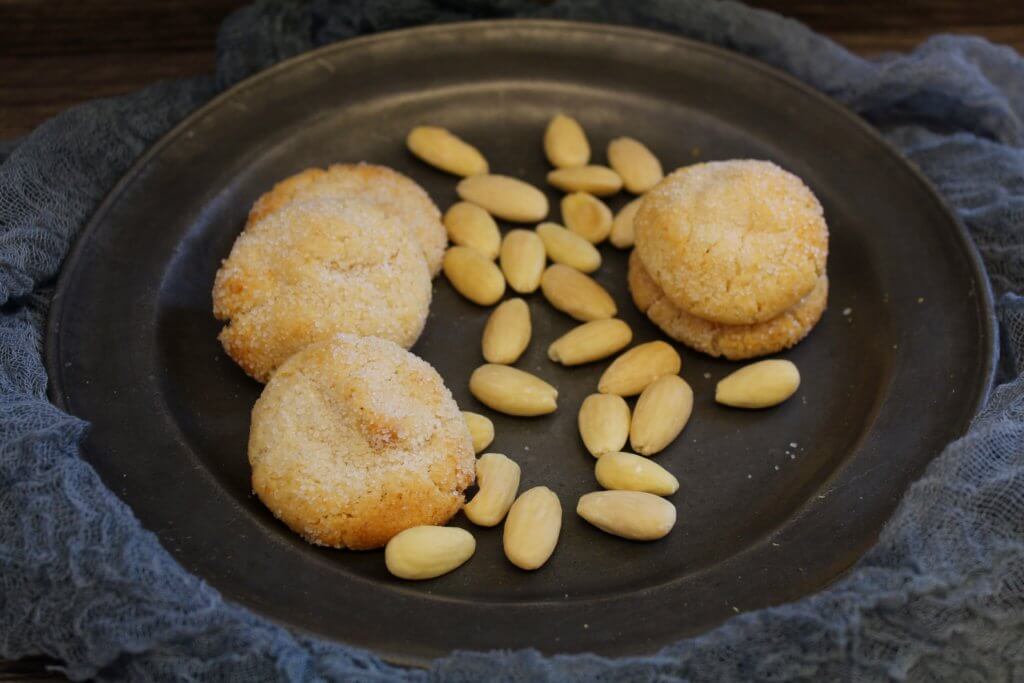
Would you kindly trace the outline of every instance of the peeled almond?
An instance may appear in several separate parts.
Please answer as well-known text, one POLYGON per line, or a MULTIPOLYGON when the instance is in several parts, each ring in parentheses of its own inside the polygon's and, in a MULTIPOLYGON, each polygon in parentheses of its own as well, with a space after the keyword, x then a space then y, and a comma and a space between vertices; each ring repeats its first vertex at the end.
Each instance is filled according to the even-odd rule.
POLYGON ((430 526, 419 526, 406 529, 393 537, 388 543, 385 549, 385 564, 389 572, 399 578, 410 580, 422 580, 434 578, 452 571, 463 564, 474 554, 476 546, 474 537, 466 530, 454 527, 430 526))
POLYGON ((585 447, 595 457, 601 457, 605 454, 620 451, 625 444, 629 434, 630 410, 624 399, 615 394, 590 394, 582 403, 578 416, 578 428, 585 447))
POLYGON ((517 498, 508 512, 503 533, 503 545, 506 556, 512 564, 522 569, 531 571, 539 568, 545 564, 554 552, 560 534, 562 511, 558 496, 547 487, 540 486, 529 489, 517 498))
POLYGON ((545 222, 537 226, 536 231, 542 240, 551 261, 569 266, 585 273, 596 271, 601 265, 601 255, 591 242, 555 223, 545 222))
POLYGON ((691 388, 680 376, 672 374, 660 377, 647 386, 641 394, 634 409, 630 430, 630 443, 637 453, 648 456, 658 453, 670 444, 680 433, 687 423, 692 412, 693 402, 693 393, 691 388))
POLYGON ((564 197, 561 202, 561 211, 563 219, 568 230, 580 236, 593 244, 598 244, 607 238, 612 228, 613 216, 611 211, 606 204, 592 195, 584 192, 575 192, 564 197))
POLYGON ((657 540, 667 535, 672 529, 676 521, 676 510, 674 505, 663 498, 649 493, 634 491, 611 490, 587 493, 578 500, 577 513, 590 523, 605 532, 631 540, 640 541, 657 540))
POLYGON ((409 134, 406 141, 408 149, 423 161, 439 169, 452 174, 465 177, 488 172, 488 164, 485 158, 476 148, 462 140, 444 128, 433 126, 417 126, 409 134))
POLYGON ((800 375, 796 365, 787 360, 763 360, 762 361, 748 365, 732 373, 717 384, 715 397, 717 402, 734 407, 758 409, 778 405, 792 396, 800 386, 800 375))
POLYGON ((494 309, 485 326, 482 338, 482 353, 487 363, 512 364, 516 362, 528 346, 532 333, 532 328, 529 307, 523 299, 516 298, 505 301, 494 309))
POLYGON ((474 248, 492 260, 498 257, 501 241, 501 237, 499 229, 495 221, 484 209, 468 202, 458 202, 450 207, 444 215, 443 221, 452 244, 474 248))
POLYGON ((515 291, 522 294, 533 293, 539 286, 546 262, 546 250, 543 242, 535 232, 519 229, 508 232, 502 242, 499 258, 499 262, 509 286, 515 291))
POLYGON ((677 351, 667 343, 659 340, 638 345, 619 356, 605 371, 599 380, 598 388, 601 393, 610 393, 622 396, 631 396, 641 393, 651 382, 664 375, 677 375, 681 368, 681 359, 677 351))
POLYGON ((616 172, 610 168, 597 165, 591 165, 573 168, 559 168, 548 173, 547 178, 548 183, 557 188, 566 192, 586 192, 598 196, 607 196, 616 194, 622 187, 622 180, 616 172))
POLYGON ((642 143, 632 138, 622 137, 611 141, 608 146, 607 153, 610 165, 621 178, 624 186, 630 193, 641 194, 651 189, 661 181, 664 175, 662 167, 656 156, 642 143))
POLYGON ((615 215, 609 236, 609 240, 614 247, 621 249, 627 249, 633 247, 635 240, 634 219, 640 206, 643 197, 638 197, 627 204, 615 215))
POLYGON ((488 453, 478 459, 476 465, 478 492, 463 509, 468 519, 479 526, 493 527, 502 521, 513 503, 519 486, 521 474, 519 465, 502 454, 488 453))
POLYGON ((505 290, 505 278, 495 263, 475 249, 462 246, 453 246, 446 251, 442 263, 443 270, 448 280, 458 292, 471 301, 480 305, 489 306, 501 299, 505 290))
POLYGON ((602 487, 611 490, 625 490, 640 491, 662 496, 672 495, 679 489, 679 483, 675 476, 658 464, 648 458, 625 452, 610 452, 601 455, 595 467, 595 476, 602 487))
POLYGON ((554 387, 534 375, 506 365, 488 364, 478 368, 472 373, 469 383, 470 393, 480 401, 492 409, 509 415, 525 417, 547 414, 556 411, 558 392, 554 387))
POLYGON ((495 431, 493 423, 488 417, 469 411, 462 411, 463 416, 469 430, 472 441, 474 452, 478 454, 488 447, 493 441, 495 436, 495 431))
POLYGON ((587 322, 574 328, 557 339, 548 348, 549 359, 567 366, 573 366, 591 362, 605 358, 628 346, 632 338, 632 332, 628 324, 619 319, 612 318, 587 322))
POLYGON ((614 317, 617 311, 616 304, 608 292, 590 277, 570 267, 560 264, 554 264, 545 270, 541 279, 541 289, 546 299, 557 309, 581 321, 599 320, 614 317))
POLYGON ((587 138, 581 125, 573 118, 559 113, 549 123, 544 136, 544 147, 545 153, 550 163, 557 168, 567 168, 584 166, 589 161, 591 152, 587 138))
POLYGON ((538 188, 518 179, 501 175, 477 175, 463 179, 456 187, 456 191, 461 199, 479 206, 498 218, 514 222, 536 223, 543 220, 548 214, 549 206, 547 198, 538 188))

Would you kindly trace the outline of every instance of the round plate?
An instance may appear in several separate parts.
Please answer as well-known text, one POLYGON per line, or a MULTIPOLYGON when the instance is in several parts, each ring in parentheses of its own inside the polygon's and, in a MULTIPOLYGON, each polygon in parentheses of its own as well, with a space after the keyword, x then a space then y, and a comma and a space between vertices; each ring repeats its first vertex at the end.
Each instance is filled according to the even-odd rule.
MULTIPOLYGON (((51 316, 47 350, 52 396, 64 409, 93 423, 83 452, 107 482, 180 561, 232 599, 287 625, 375 650, 394 661, 417 662, 457 649, 536 647, 545 652, 642 653, 708 628, 740 611, 792 600, 831 583, 870 546, 903 492, 937 451, 964 431, 991 383, 994 338, 991 299, 979 260, 963 230, 925 180, 859 119, 805 86, 756 62, 704 45, 648 31, 557 22, 513 21, 421 28, 348 41, 296 58, 247 80, 194 114, 143 157, 101 207, 64 270, 51 316), (576 323, 530 295, 535 338, 519 365, 559 387, 559 411, 535 420, 492 415, 498 437, 491 448, 522 463, 523 489, 544 483, 559 494, 565 512, 561 541, 549 564, 532 574, 517 570, 501 554, 501 529, 473 529, 479 548, 467 566, 434 581, 406 584, 387 575, 381 552, 344 552, 312 547, 282 526, 251 493, 246 452, 250 410, 261 390, 220 350, 210 294, 215 271, 241 229, 251 203, 277 180, 310 166, 363 159, 396 167, 422 183, 442 209, 455 201, 455 179, 418 163, 402 145, 409 128, 427 122, 448 127, 481 148, 496 171, 542 183, 548 169, 540 146, 545 123, 559 110, 575 115, 587 130, 599 163, 611 138, 628 134, 646 142, 670 169, 702 159, 769 158, 802 177, 821 199, 831 228, 831 307, 809 338, 787 354, 802 370, 803 385, 789 402, 767 411, 736 411, 713 403, 714 383, 738 366, 683 349, 683 375, 696 391, 693 417, 680 438, 656 458, 681 481, 676 529, 662 542, 634 543, 603 534, 574 514, 577 497, 596 488, 593 465, 576 432, 576 411, 607 363, 566 370, 546 360, 546 345, 576 323)), ((488 412, 467 393, 468 376, 481 362, 479 339, 488 311, 465 301, 440 276, 425 334, 413 350, 437 367, 463 408, 488 412)), ((612 292, 638 343, 662 336, 632 305, 625 283, 626 254, 605 245, 598 280, 612 292)))

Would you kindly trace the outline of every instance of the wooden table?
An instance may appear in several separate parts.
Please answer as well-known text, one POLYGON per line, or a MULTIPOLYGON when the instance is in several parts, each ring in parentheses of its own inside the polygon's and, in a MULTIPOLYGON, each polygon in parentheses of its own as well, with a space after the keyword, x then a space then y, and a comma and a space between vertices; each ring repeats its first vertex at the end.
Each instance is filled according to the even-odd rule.
MULTIPOLYGON (((129 92, 160 79, 193 76, 213 71, 216 30, 223 17, 247 3, 242 0, 63 0, 0 0, 0 139, 22 136, 50 117, 81 101, 129 92)), ((816 0, 754 0, 749 4, 787 14, 863 55, 909 50, 934 33, 972 33, 1011 46, 1024 54, 1024 1, 1018 0, 816 0)), ((45 660, 0 661, 0 680, 58 680, 41 672, 45 660)))

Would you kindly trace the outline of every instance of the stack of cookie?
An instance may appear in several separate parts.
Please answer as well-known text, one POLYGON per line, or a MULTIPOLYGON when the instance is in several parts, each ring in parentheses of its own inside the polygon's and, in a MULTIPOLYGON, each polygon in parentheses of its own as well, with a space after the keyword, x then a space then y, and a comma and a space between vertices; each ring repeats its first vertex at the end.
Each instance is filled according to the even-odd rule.
POLYGON ((248 452, 254 491, 273 514, 313 544, 356 549, 378 548, 405 528, 446 523, 463 505, 465 490, 474 482, 474 452, 468 426, 442 379, 430 365, 408 352, 423 330, 431 300, 431 279, 440 269, 448 238, 438 209, 420 185, 390 168, 368 164, 337 164, 325 169, 308 169, 277 184, 254 203, 244 229, 216 275, 213 293, 214 314, 226 323, 218 337, 227 353, 253 378, 267 384, 253 410, 248 452))
POLYGON ((213 291, 214 316, 227 323, 218 337, 228 354, 254 379, 264 383, 285 360, 308 345, 342 333, 380 337, 410 349, 423 330, 431 299, 431 277, 439 272, 448 237, 437 206, 417 183, 390 168, 363 163, 334 165, 326 169, 308 169, 279 183, 255 202, 244 229, 217 274, 213 291))
POLYGON ((795 345, 809 333, 824 312, 828 296, 827 274, 828 230, 820 203, 806 185, 796 176, 769 162, 748 160, 701 163, 677 170, 645 196, 634 219, 635 249, 629 260, 629 285, 635 304, 670 337, 708 355, 740 360, 771 354, 795 345))

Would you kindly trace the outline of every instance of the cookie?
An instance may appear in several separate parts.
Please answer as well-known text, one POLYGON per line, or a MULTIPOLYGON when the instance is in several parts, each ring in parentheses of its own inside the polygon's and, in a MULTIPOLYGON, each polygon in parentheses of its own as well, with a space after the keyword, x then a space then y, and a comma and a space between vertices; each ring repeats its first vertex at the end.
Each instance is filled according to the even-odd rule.
POLYGON ((464 505, 464 490, 474 482, 475 457, 468 427, 451 394, 432 366, 395 344, 381 339, 342 334, 304 349, 282 365, 264 389, 253 410, 248 451, 254 492, 273 514, 311 543, 339 548, 366 549, 381 547, 397 533, 417 525, 443 525, 464 505))
POLYGON ((303 347, 342 332, 383 337, 407 348, 413 345, 423 329, 431 300, 431 279, 419 246, 404 238, 404 230, 374 206, 356 201, 316 199, 293 202, 252 223, 241 233, 216 276, 213 291, 214 315, 227 323, 218 336, 226 352, 252 377, 265 383, 278 366, 303 347))
POLYGON ((736 325, 759 323, 775 318, 808 295, 825 272, 828 249, 828 230, 819 201, 798 177, 767 161, 738 160, 697 164, 677 170, 646 195, 635 217, 635 246, 649 274, 673 304, 684 311, 713 322, 736 325))
POLYGON ((447 246, 447 234, 441 219, 441 213, 424 189, 408 177, 388 167, 365 163, 352 164, 334 164, 325 169, 313 168, 305 170, 278 183, 256 201, 249 214, 249 224, 254 223, 293 201, 307 199, 327 197, 346 199, 357 199, 374 204, 392 220, 408 230, 421 247, 432 276, 439 272, 444 252, 447 246))
POLYGON ((747 325, 726 325, 705 320, 679 309, 664 294, 646 271, 636 251, 629 256, 628 284, 635 304, 668 336, 692 348, 715 357, 723 356, 731 360, 747 359, 772 354, 795 345, 803 339, 819 321, 826 307, 828 295, 828 280, 826 275, 822 275, 810 293, 788 310, 768 321, 747 325))

